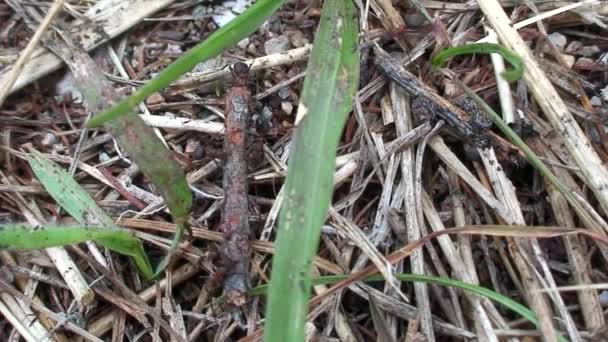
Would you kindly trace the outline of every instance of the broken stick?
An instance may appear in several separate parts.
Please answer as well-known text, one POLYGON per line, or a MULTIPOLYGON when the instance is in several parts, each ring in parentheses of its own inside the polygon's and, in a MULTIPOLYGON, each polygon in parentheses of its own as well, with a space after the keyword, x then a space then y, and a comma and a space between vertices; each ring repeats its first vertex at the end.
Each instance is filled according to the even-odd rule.
POLYGON ((245 63, 236 63, 231 69, 235 79, 235 83, 227 93, 225 97, 225 130, 224 147, 226 156, 223 176, 224 202, 221 223, 224 240, 220 253, 222 257, 224 272, 223 290, 230 303, 237 305, 243 305, 246 301, 246 294, 249 289, 250 231, 248 216, 247 158, 246 154, 248 137, 247 133, 250 117, 251 92, 248 88, 249 68, 245 63))

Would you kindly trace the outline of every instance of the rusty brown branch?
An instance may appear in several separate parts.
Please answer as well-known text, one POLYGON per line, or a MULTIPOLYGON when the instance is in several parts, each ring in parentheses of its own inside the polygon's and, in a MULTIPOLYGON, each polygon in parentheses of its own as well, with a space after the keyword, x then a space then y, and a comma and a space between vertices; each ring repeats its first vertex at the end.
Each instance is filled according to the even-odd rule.
POLYGON ((236 82, 225 96, 225 110, 226 116, 224 145, 226 157, 225 162, 223 184, 225 196, 221 222, 221 228, 225 239, 220 251, 222 256, 224 276, 223 288, 226 295, 234 305, 243 305, 246 300, 245 296, 249 288, 250 230, 248 219, 247 176, 247 130, 250 118, 251 91, 247 88, 249 68, 245 63, 237 63, 232 69, 236 82))

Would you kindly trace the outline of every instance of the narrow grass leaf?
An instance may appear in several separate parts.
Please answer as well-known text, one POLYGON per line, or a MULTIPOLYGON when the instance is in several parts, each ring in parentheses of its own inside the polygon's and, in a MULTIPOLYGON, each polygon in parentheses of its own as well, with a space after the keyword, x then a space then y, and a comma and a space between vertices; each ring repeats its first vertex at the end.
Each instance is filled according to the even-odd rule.
MULTIPOLYGON (((94 230, 79 230, 75 228, 51 231, 54 235, 50 238, 47 228, 39 233, 30 232, 30 238, 35 239, 39 234, 40 238, 29 243, 45 243, 45 241, 55 241, 54 246, 64 245, 82 242, 81 237, 92 234, 95 238, 91 239, 114 251, 133 257, 137 267, 145 278, 151 279, 153 274, 151 265, 140 240, 121 230, 118 230, 113 221, 96 203, 89 195, 66 171, 37 151, 34 151, 26 156, 36 176, 53 199, 77 221, 83 226, 96 225, 106 227, 110 231, 105 234, 98 233, 94 230), (60 243, 60 238, 65 238, 64 243, 60 243), (71 242, 74 238, 78 242, 71 242)), ((24 234, 13 229, 13 235, 24 234)))
POLYGON ((444 49, 433 58, 432 63, 433 70, 435 70, 441 66, 445 60, 451 57, 461 55, 476 54, 480 53, 483 54, 498 53, 514 67, 503 72, 502 75, 508 82, 513 82, 521 78, 524 67, 522 59, 517 55, 511 51, 500 45, 492 43, 478 43, 476 44, 469 44, 452 48, 444 49))
POLYGON ((183 75, 191 70, 199 63, 218 55, 225 49, 237 43, 251 34, 261 25, 283 4, 284 0, 259 0, 241 14, 219 29, 193 48, 181 56, 153 79, 148 82, 135 93, 117 104, 109 110, 91 118, 87 124, 90 128, 99 126, 124 114, 132 113, 133 108, 149 96, 163 89, 183 75))
POLYGON ((5 224, 0 226, 0 249, 13 249, 22 250, 39 249, 81 243, 87 241, 94 241, 115 252, 128 256, 133 257, 142 275, 147 279, 152 279, 153 275, 152 268, 144 251, 142 243, 138 238, 126 230, 114 229, 107 227, 65 226, 55 226, 37 227, 33 228, 22 224, 5 224))
MULTIPOLYGON (((521 316, 523 318, 537 326, 540 324, 534 312, 525 306, 515 301, 510 298, 484 287, 448 278, 430 276, 414 274, 400 273, 396 273, 395 276, 398 280, 406 282, 421 282, 462 289, 467 291, 484 297, 499 303, 521 316)), ((335 284, 347 280, 351 275, 336 275, 334 276, 326 276, 313 279, 310 285, 335 284)), ((255 295, 266 294, 269 288, 267 284, 252 289, 251 293, 255 295)), ((362 281, 370 282, 379 281, 385 281, 381 274, 378 274, 365 277, 362 281)), ((562 336, 558 336, 560 341, 568 341, 562 336)))
POLYGON ((166 257, 157 267, 156 276, 164 270, 177 246, 181 240, 188 220, 192 203, 192 193, 183 171, 168 149, 164 146, 162 142, 155 134, 152 128, 146 125, 138 115, 128 115, 106 123, 112 135, 116 137, 120 144, 132 159, 159 190, 177 226, 170 250, 166 257))
POLYGON ((33 151, 26 155, 28 161, 34 173, 45 189, 57 203, 73 217, 79 223, 85 225, 99 225, 108 227, 110 229, 116 228, 113 221, 97 204, 90 196, 66 171, 37 151, 33 151))
POLYGON ((354 3, 347 1, 324 1, 319 28, 316 34, 296 118, 295 147, 289 161, 289 168, 285 188, 285 198, 279 221, 276 253, 273 259, 270 294, 268 299, 265 334, 265 342, 303 341, 310 289, 311 264, 318 247, 321 226, 326 216, 333 189, 332 183, 337 145, 358 84, 359 65, 358 32, 354 3))

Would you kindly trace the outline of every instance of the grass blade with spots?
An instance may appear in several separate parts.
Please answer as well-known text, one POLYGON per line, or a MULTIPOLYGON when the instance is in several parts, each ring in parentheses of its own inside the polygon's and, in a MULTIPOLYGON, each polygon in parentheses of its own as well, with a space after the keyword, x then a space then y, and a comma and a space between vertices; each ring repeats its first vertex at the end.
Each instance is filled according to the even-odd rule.
POLYGON ((132 257, 143 275, 147 280, 152 279, 153 275, 152 268, 144 251, 142 241, 129 232, 125 230, 108 227, 59 226, 55 227, 39 227, 33 228, 20 224, 5 224, 0 226, 0 248, 4 248, 22 250, 39 249, 80 243, 91 240, 96 242, 113 251, 132 257))
POLYGON ((65 210, 79 223, 85 225, 100 225, 108 227, 109 229, 116 228, 113 221, 96 203, 84 189, 64 170, 39 152, 34 150, 26 156, 29 163, 36 176, 46 190, 61 207, 65 210))
POLYGON ((352 0, 324 2, 319 28, 316 34, 296 119, 295 146, 289 161, 289 168, 285 186, 285 198, 279 221, 276 253, 273 257, 270 294, 268 298, 265 337, 266 342, 303 341, 310 289, 311 263, 318 247, 321 226, 326 216, 333 189, 332 183, 337 145, 358 84, 359 70, 359 59, 357 18, 352 0))
MULTIPOLYGON (((37 151, 34 151, 26 156, 36 176, 53 199, 77 221, 83 226, 94 225, 102 226, 109 230, 107 234, 97 233, 93 231, 80 231, 73 229, 61 235, 59 231, 50 241, 54 241, 54 237, 60 240, 62 236, 67 239, 64 243, 57 243, 52 246, 71 244, 70 239, 76 239, 81 243, 80 237, 93 234, 97 237, 93 240, 114 251, 133 257, 137 267, 145 278, 151 279, 153 274, 152 268, 149 260, 143 249, 143 245, 139 239, 129 235, 129 238, 124 237, 125 231, 119 230, 115 225, 113 221, 96 203, 84 189, 63 169, 37 151), (130 241, 129 244, 123 241, 130 241)), ((37 233, 47 239, 45 232, 37 233)), ((35 238, 36 234, 32 233, 31 237, 35 238)))
POLYGON ((128 115, 106 123, 109 129, 132 159, 159 190, 177 226, 170 250, 167 255, 156 268, 156 275, 160 274, 168 264, 186 229, 192 203, 192 194, 183 171, 168 149, 164 146, 162 142, 155 134, 152 128, 146 125, 138 115, 128 115))
POLYGON ((107 111, 91 118, 87 124, 88 127, 97 127, 111 120, 128 113, 143 100, 154 93, 161 90, 195 67, 199 63, 218 55, 225 49, 237 43, 251 34, 261 25, 283 4, 284 0, 259 0, 245 11, 209 36, 203 41, 184 54, 171 64, 158 75, 143 86, 134 94, 123 100, 107 111))

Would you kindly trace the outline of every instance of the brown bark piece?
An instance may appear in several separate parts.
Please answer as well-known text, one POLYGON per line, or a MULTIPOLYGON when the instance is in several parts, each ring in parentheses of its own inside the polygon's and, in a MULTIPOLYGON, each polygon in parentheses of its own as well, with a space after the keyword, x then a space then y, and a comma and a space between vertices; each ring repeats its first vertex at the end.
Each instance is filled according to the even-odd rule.
POLYGON ((250 113, 251 93, 247 86, 249 70, 248 66, 243 63, 238 63, 231 69, 237 81, 225 96, 225 110, 226 116, 224 145, 226 156, 224 170, 223 184, 225 196, 221 222, 221 227, 225 240, 221 248, 221 253, 224 270, 224 276, 223 289, 230 302, 235 305, 243 305, 246 301, 245 296, 249 288, 250 230, 248 216, 247 154, 246 156, 248 138, 247 131, 250 119, 250 113))

